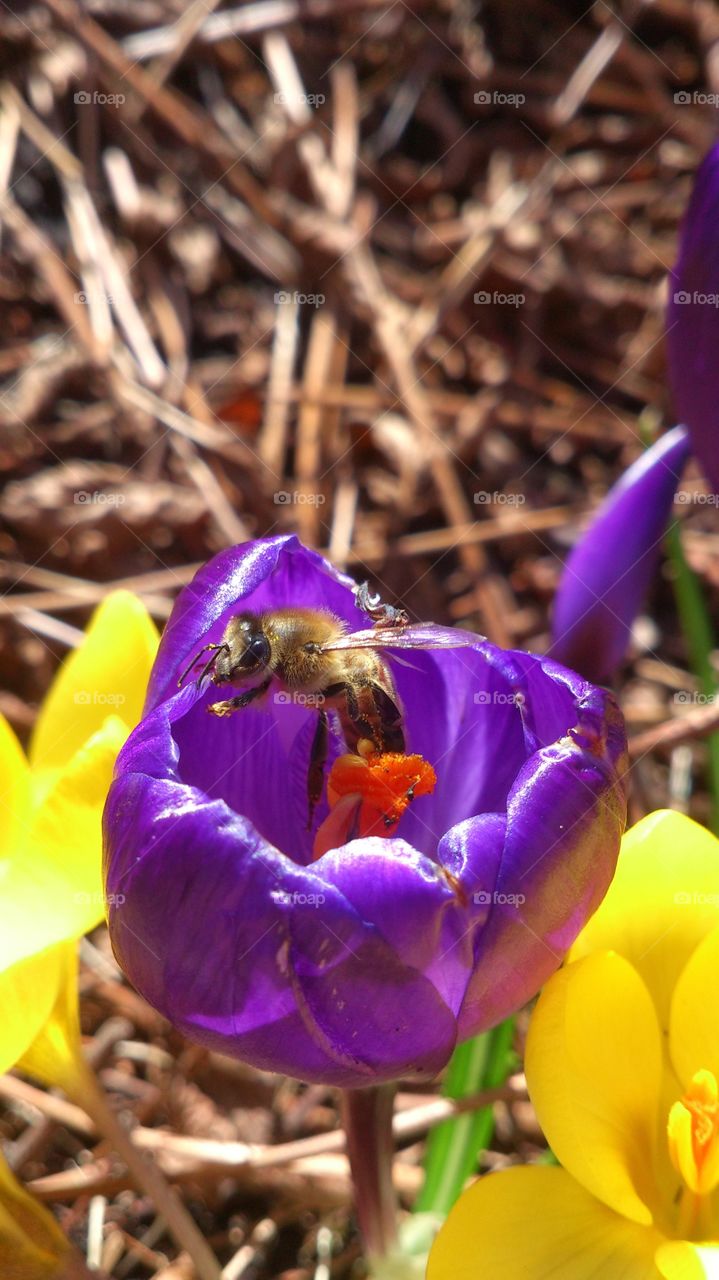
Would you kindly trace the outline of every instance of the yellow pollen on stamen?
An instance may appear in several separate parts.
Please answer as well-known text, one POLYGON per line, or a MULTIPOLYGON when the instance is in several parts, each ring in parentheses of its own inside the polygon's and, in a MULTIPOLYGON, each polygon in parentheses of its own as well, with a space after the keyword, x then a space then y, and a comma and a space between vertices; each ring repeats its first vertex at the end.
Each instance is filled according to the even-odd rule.
POLYGON ((674 1168, 680 1173, 686 1185, 695 1195, 704 1196, 710 1194, 719 1183, 719 1088, 714 1074, 707 1070, 700 1070, 694 1075, 684 1096, 672 1106, 669 1113, 667 1130, 669 1151, 674 1168))

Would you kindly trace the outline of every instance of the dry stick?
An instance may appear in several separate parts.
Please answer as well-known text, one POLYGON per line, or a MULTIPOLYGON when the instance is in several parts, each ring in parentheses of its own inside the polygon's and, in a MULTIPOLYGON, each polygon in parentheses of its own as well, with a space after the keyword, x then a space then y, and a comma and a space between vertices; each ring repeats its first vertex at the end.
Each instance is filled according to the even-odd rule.
MULTIPOLYGON (((319 504, 324 495, 317 493, 318 479, 320 475, 323 437, 327 438, 337 415, 336 411, 328 410, 315 404, 301 402, 298 422, 295 470, 300 486, 300 502, 296 515, 300 533, 304 541, 313 546, 319 545, 320 519, 319 504)), ((304 381, 309 396, 330 378, 340 380, 346 367, 348 349, 340 334, 340 321, 333 307, 323 307, 315 316, 312 323, 304 374, 304 381)))
MULTIPOLYGON (((346 1206, 350 1191, 348 1162, 343 1155, 328 1154, 298 1160, 280 1168, 254 1170, 251 1165, 239 1166, 232 1171, 232 1176, 245 1187, 277 1199, 292 1195, 301 1202, 305 1210, 316 1203, 323 1207, 341 1205, 346 1206)), ((99 1159, 79 1167, 40 1177, 28 1183, 28 1189, 42 1201, 73 1201, 80 1195, 104 1194, 113 1197, 134 1183, 130 1176, 114 1174, 109 1159, 99 1159)), ((173 1158, 167 1173, 175 1181, 209 1180, 214 1186, 218 1170, 212 1165, 173 1158)), ((397 1190, 411 1201, 416 1195, 422 1180, 421 1170, 404 1162, 394 1161, 393 1177, 397 1190)))
MULTIPOLYGON (((58 610, 71 609, 102 601, 113 588, 113 584, 89 584, 87 591, 82 593, 73 591, 20 593, 0 598, 0 617, 7 616, 19 617, 20 621, 29 608, 48 613, 58 610)), ((143 602, 151 614, 158 618, 168 618, 173 604, 163 597, 142 593, 143 602)), ((177 585, 185 585, 185 577, 177 576, 177 585)), ((193 565, 193 576, 202 565, 193 565)), ((185 568, 178 570, 178 575, 185 574, 185 568)))
POLYGON ((102 364, 102 352, 98 347, 85 309, 75 302, 76 284, 52 245, 30 220, 10 195, 0 193, 0 218, 15 237, 23 254, 30 259, 55 299, 56 305, 68 328, 72 330, 98 365, 102 364))
POLYGON ((630 757, 640 757, 658 747, 672 749, 683 743, 709 735, 719 727, 719 702, 713 702, 709 705, 696 708, 677 719, 673 719, 631 737, 628 743, 630 757))
POLYGON ((335 209, 336 215, 341 221, 349 216, 354 196, 360 136, 360 115, 357 82, 350 60, 342 60, 333 67, 330 76, 334 115, 331 142, 331 157, 335 178, 335 209))
POLYGON ((84 299, 77 300, 87 302, 89 319, 97 344, 105 363, 109 361, 114 339, 114 331, 109 298, 103 286, 103 276, 97 265, 103 254, 103 248, 97 240, 94 221, 88 214, 89 195, 86 188, 76 182, 63 183, 65 211, 73 247, 78 262, 83 285, 84 299))
MULTIPOLYGON (((255 34, 297 21, 330 20, 338 14, 336 0, 273 0, 255 0, 255 3, 245 3, 239 8, 208 17, 199 30, 198 36, 201 41, 209 43, 255 34)), ((176 38, 174 26, 154 28, 128 36, 123 42, 123 49, 134 59, 141 60, 171 51, 176 38)), ((386 8, 387 0, 343 0, 342 13, 386 8)))
MULTIPOLYGON (((279 480, 283 472, 292 395, 292 382, 297 356, 299 337, 299 305, 292 295, 288 294, 286 303, 276 306, 273 342, 263 425, 258 438, 258 453, 263 462, 279 480)), ((296 398, 302 400, 302 389, 298 388, 296 398)))
MULTIPOLYGON (((3 102, 3 109, 0 113, 0 194, 4 195, 7 191, 15 160, 20 132, 20 114, 15 102, 8 98, 3 102)), ((0 237, 2 228, 0 223, 0 237)))
MULTIPOLYGON (((197 385, 189 386, 187 379, 189 361, 184 330, 169 296, 161 282, 157 280, 150 292, 150 302, 169 362, 172 376, 165 394, 174 400, 178 391, 186 408, 207 425, 213 426, 214 422, 201 390, 197 385), (170 396, 174 380, 178 383, 177 392, 170 396)), ((216 524, 223 539, 231 544, 245 541, 249 537, 247 527, 238 517, 214 473, 189 440, 182 436, 173 433, 170 439, 172 449, 181 460, 191 481, 204 501, 206 508, 216 524)))
MULTIPOLYGON (((369 311, 376 338, 388 364, 406 410, 418 429, 422 442, 428 453, 432 473, 448 523, 452 528, 470 522, 471 511, 446 447, 439 434, 404 332, 407 320, 404 308, 386 291, 368 246, 354 244, 339 263, 353 296, 357 295, 369 311)), ((495 642, 508 647, 512 640, 503 618, 506 602, 497 582, 488 575, 488 562, 480 546, 459 540, 458 554, 472 581, 476 582, 477 599, 485 617, 488 634, 495 642)), ((263 43, 265 57, 275 84, 282 90, 288 115, 298 123, 304 123, 310 108, 303 102, 302 83, 291 48, 284 35, 272 34, 263 43)), ((328 214, 335 213, 333 169, 318 138, 313 135, 299 139, 298 150, 313 188, 328 214), (317 157, 317 147, 322 151, 321 161, 317 157)))
MULTIPOLYGON (((509 406, 518 416, 514 418, 506 412, 507 402, 497 408, 500 424, 507 429, 528 432, 540 431, 555 435, 563 435, 575 424, 577 437, 612 444, 636 440, 636 435, 610 415, 594 424, 588 417, 577 424, 568 409, 565 416, 561 403, 555 408, 539 406, 533 407, 530 421, 527 416, 526 406, 509 406)), ((401 403, 398 394, 384 387, 349 383, 342 386, 327 386, 315 395, 320 403, 368 412, 383 408, 395 408, 401 403)), ((453 417, 470 409, 478 409, 476 397, 466 393, 440 388, 425 388, 426 399, 436 413, 453 417)), ((298 384, 292 384, 286 393, 291 403, 303 399, 303 388, 298 384)), ((566 390, 560 383, 545 379, 544 386, 548 395, 556 386, 557 391, 566 390)), ((534 379, 528 389, 537 395, 542 393, 534 379)))
POLYGON ((88 274, 89 298, 91 302, 90 316, 94 339, 94 355, 99 352, 99 363, 106 363, 112 340, 111 307, 144 381, 155 388, 161 386, 166 376, 166 369, 155 347, 139 310, 135 303, 126 280, 127 270, 103 226, 86 185, 83 168, 73 153, 47 127, 15 90, 10 89, 11 100, 19 111, 23 129, 57 171, 63 188, 69 225, 78 258, 92 268, 88 274), (100 283, 106 291, 103 296, 100 283))
MULTIPOLYGON (((58 590, 42 591, 0 597, 0 616, 14 615, 27 608, 47 611, 77 608, 98 602, 115 589, 130 590, 141 596, 148 609, 157 617, 167 617, 171 608, 171 601, 153 592, 174 589, 186 585, 203 565, 199 562, 169 570, 160 570, 103 583, 94 583, 35 569, 27 570, 21 563, 0 561, 0 571, 13 576, 25 575, 29 581, 47 582, 52 587, 56 578, 58 590)), ((466 543, 482 543, 536 533, 565 525, 569 519, 575 519, 580 513, 572 507, 562 506, 527 512, 508 512, 497 519, 489 519, 450 529, 440 529, 401 536, 389 546, 392 556, 411 556, 445 550, 453 546, 458 536, 466 543)), ((366 541, 346 551, 347 563, 380 564, 386 560, 388 552, 387 543, 366 541)))
POLYGON ((629 30, 624 20, 622 23, 612 22, 603 30, 575 69, 550 110, 550 123, 557 128, 566 125, 574 116, 594 84, 615 55, 629 30))
POLYGON ((276 227, 278 218, 262 187, 238 158, 232 146, 206 116, 195 109, 177 92, 156 84, 148 72, 132 62, 113 38, 72 0, 45 0, 46 6, 73 35, 87 45, 102 63, 131 88, 191 150, 209 157, 226 172, 224 176, 259 218, 276 227))
MULTIPOLYGON (((207 18, 214 12, 221 0, 192 0, 191 4, 179 14, 178 18, 167 31, 172 40, 170 48, 159 56, 156 61, 147 68, 148 74, 158 87, 165 84, 207 18)), ((137 106, 130 106, 128 116, 131 122, 136 125, 144 113, 146 105, 145 101, 139 101, 137 106)))
POLYGON ((347 474, 339 479, 334 494, 331 528, 327 556, 338 568, 345 569, 350 556, 359 496, 359 487, 353 475, 347 474))
MULTIPOLYGON (((172 1133, 165 1130, 136 1126, 132 1132, 132 1141, 136 1147, 151 1151, 157 1155, 188 1160, 207 1167, 233 1169, 248 1167, 254 1170, 278 1167, 311 1157, 343 1152, 346 1138, 340 1129, 278 1144, 252 1144, 236 1141, 222 1141, 172 1133)), ((507 1084, 456 1100, 441 1097, 397 1112, 392 1123, 395 1139, 405 1141, 418 1138, 447 1119, 501 1101, 510 1102, 526 1100, 527 1094, 524 1085, 507 1084)), ((95 1136, 98 1127, 84 1110, 67 1100, 48 1093, 13 1076, 0 1077, 0 1097, 36 1109, 50 1122, 63 1125, 89 1138, 95 1136)))
POLYGON ((457 535, 458 528, 470 523, 472 513, 452 462, 449 449, 440 438, 437 424, 417 373, 404 331, 404 316, 395 299, 387 294, 368 248, 363 245, 350 250, 342 262, 346 276, 370 312, 375 333, 410 417, 417 427, 448 524, 454 531, 459 558, 476 589, 478 603, 483 613, 489 638, 503 647, 510 647, 511 637, 504 619, 506 603, 498 583, 490 573, 487 558, 479 546, 457 535))
POLYGON ((179 1243, 192 1257, 201 1280, 218 1280, 220 1273, 219 1263, 199 1229, 179 1198, 173 1191, 156 1163, 145 1159, 115 1114, 92 1072, 88 1070, 83 1085, 83 1100, 87 1110, 101 1132, 124 1162, 136 1185, 148 1195, 157 1211, 164 1219, 168 1229, 179 1243))

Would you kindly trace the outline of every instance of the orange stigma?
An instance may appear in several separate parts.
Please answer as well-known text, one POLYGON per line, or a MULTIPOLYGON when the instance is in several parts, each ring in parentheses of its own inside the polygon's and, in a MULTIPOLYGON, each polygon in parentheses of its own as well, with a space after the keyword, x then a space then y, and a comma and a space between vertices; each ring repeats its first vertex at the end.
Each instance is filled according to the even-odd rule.
POLYGON ((329 774, 327 792, 331 812, 316 834, 314 849, 315 860, 328 850, 352 839, 373 835, 390 836, 414 798, 433 793, 437 779, 433 767, 421 756, 378 752, 370 740, 359 740, 357 754, 345 754, 335 761, 329 774))

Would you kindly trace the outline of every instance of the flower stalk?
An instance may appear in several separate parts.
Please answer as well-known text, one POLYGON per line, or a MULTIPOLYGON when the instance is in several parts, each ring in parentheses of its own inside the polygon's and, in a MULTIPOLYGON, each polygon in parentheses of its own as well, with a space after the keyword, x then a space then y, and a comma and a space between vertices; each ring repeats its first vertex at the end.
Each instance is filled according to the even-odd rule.
POLYGON ((392 1179, 392 1165, 394 1150, 392 1129, 395 1089, 394 1083, 364 1088, 342 1090, 341 1110, 354 1189, 356 1216, 369 1262, 382 1259, 395 1250, 397 1245, 397 1201, 392 1179))

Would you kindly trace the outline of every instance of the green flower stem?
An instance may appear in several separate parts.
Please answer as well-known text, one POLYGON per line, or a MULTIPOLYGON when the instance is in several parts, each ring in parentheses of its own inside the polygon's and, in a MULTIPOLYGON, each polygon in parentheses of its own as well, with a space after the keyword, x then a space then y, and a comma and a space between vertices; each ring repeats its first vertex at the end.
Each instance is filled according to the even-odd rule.
MULTIPOLYGON (((690 665, 697 678, 701 693, 709 698, 717 695, 717 676, 711 658, 716 642, 700 583, 687 561, 683 550, 679 522, 673 521, 667 533, 667 549, 673 569, 673 584, 681 625, 688 645, 690 665)), ((719 733, 714 733, 707 738, 709 785, 712 798, 712 829, 719 835, 719 733)))
MULTIPOLYGON (((446 1215, 459 1196, 467 1179, 476 1169, 479 1154, 490 1144, 494 1128, 493 1107, 487 1106, 443 1123, 430 1134, 425 1162, 425 1181, 414 1211, 446 1215)), ((445 1096, 456 1099, 503 1084, 509 1072, 514 1019, 510 1018, 496 1028, 458 1046, 450 1062, 444 1087, 445 1096)))
POLYGON ((392 1179, 392 1165, 394 1153, 392 1126, 395 1086, 391 1084, 357 1089, 342 1090, 341 1111, 353 1183, 356 1213, 368 1259, 381 1259, 395 1251, 397 1240, 397 1202, 392 1179))

